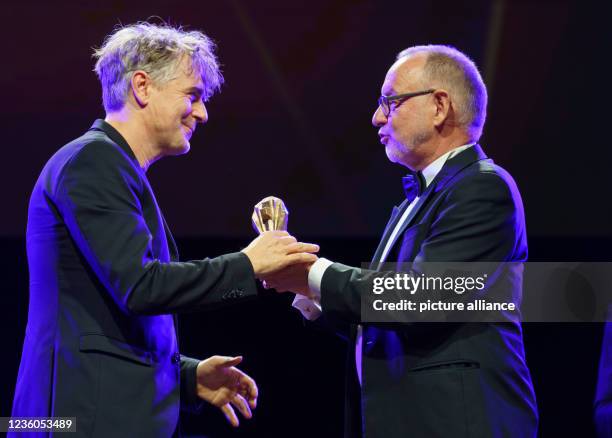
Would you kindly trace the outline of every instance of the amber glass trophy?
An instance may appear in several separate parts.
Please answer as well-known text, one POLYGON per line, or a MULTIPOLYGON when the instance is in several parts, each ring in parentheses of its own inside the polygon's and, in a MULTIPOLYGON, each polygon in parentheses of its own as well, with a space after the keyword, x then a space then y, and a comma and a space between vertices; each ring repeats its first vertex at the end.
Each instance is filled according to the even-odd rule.
POLYGON ((264 231, 279 230, 286 231, 287 229, 288 217, 289 213, 284 203, 281 199, 271 196, 265 198, 255 205, 252 217, 253 226, 261 235, 264 231))

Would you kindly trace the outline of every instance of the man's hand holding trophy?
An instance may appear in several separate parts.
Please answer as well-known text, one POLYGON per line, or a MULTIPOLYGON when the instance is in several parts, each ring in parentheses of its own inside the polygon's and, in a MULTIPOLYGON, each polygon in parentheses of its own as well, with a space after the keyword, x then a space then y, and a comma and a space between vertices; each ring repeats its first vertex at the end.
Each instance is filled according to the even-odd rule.
POLYGON ((262 281, 265 288, 273 288, 280 292, 290 291, 307 296, 311 295, 308 285, 308 272, 310 267, 317 259, 316 253, 319 249, 319 245, 299 242, 286 231, 289 213, 283 201, 277 197, 268 196, 255 205, 252 217, 253 227, 261 234, 243 251, 252 262, 256 277, 262 281))

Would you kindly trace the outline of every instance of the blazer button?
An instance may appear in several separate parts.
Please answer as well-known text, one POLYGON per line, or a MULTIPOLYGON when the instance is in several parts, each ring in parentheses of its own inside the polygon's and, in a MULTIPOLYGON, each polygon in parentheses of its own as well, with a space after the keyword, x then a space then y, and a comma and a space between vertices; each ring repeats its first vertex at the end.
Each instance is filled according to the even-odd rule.
POLYGON ((180 365, 180 358, 181 360, 180 352, 179 354, 178 352, 173 355, 172 356, 172 363, 174 363, 176 365, 180 365))

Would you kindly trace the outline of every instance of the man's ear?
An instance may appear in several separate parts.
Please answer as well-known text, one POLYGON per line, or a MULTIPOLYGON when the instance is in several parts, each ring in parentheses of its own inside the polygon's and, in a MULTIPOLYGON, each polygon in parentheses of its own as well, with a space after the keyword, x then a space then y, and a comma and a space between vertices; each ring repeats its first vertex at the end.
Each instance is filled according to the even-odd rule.
POLYGON ((449 118, 452 118, 452 107, 451 100, 449 94, 446 90, 442 89, 437 89, 433 94, 434 104, 436 109, 434 117, 434 126, 438 128, 442 126, 449 118))
POLYGON ((143 109, 149 102, 152 86, 152 81, 149 75, 145 72, 141 70, 137 70, 132 74, 131 81, 131 88, 132 94, 137 104, 143 109))

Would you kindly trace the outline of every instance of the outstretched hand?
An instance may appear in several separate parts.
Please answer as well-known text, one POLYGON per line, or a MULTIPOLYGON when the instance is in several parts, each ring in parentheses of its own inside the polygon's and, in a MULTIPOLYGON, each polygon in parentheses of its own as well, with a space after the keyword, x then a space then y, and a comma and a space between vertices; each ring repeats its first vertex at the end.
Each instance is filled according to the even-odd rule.
POLYGON ((308 280, 308 276, 312 263, 302 263, 298 264, 292 265, 272 275, 265 277, 263 284, 266 289, 272 288, 279 292, 291 292, 311 298, 313 297, 313 294, 309 287, 308 280))
POLYGON ((197 364, 197 393, 200 398, 219 408, 224 414, 230 424, 236 428, 239 424, 239 420, 233 408, 234 406, 247 420, 252 417, 251 409, 255 409, 257 403, 258 391, 255 381, 246 374, 235 367, 242 361, 242 357, 213 356, 197 364))
POLYGON ((314 244, 298 242, 295 238, 285 231, 268 231, 263 233, 255 239, 242 251, 250 260, 256 277, 260 279, 265 279, 269 276, 291 265, 312 263, 316 261, 317 257, 314 253, 319 252, 319 246, 314 244))

